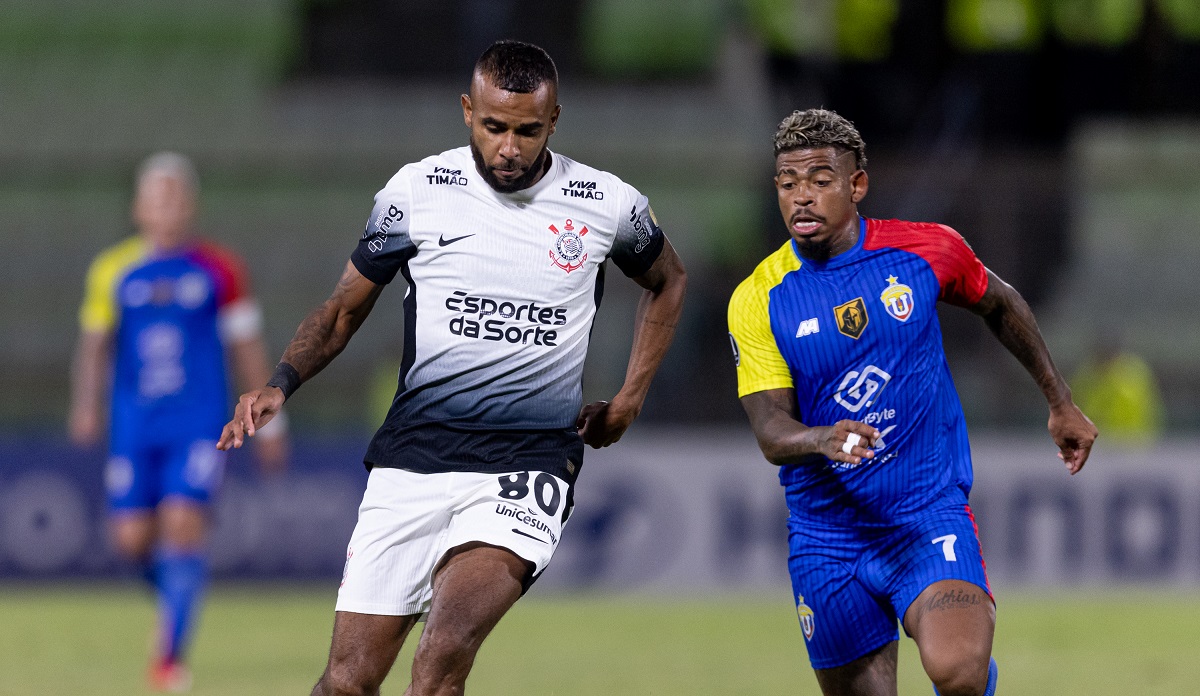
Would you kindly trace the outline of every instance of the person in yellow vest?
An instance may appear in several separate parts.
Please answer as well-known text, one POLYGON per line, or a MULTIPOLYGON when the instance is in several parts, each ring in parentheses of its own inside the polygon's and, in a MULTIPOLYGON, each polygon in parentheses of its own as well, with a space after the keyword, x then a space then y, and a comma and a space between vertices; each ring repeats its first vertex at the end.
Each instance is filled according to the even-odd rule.
POLYGON ((1165 411, 1160 391, 1152 369, 1144 359, 1122 346, 1119 340, 1108 338, 1100 340, 1094 354, 1078 369, 1070 383, 1077 403, 1093 418, 1093 422, 1105 433, 1107 439, 1121 444, 1132 445, 1148 444, 1162 433, 1165 423, 1165 411))

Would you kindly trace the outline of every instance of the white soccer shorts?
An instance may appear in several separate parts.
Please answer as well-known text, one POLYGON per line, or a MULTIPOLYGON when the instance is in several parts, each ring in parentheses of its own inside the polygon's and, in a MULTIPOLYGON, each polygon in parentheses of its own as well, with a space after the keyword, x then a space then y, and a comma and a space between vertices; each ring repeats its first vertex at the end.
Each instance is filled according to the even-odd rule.
POLYGON ((549 473, 533 471, 499 475, 468 472, 416 473, 398 469, 376 467, 370 472, 357 523, 350 541, 335 610, 378 615, 410 615, 427 613, 431 604, 433 572, 447 550, 468 542, 477 541, 507 549, 536 566, 534 577, 546 568, 558 544, 569 511, 570 485, 549 473))

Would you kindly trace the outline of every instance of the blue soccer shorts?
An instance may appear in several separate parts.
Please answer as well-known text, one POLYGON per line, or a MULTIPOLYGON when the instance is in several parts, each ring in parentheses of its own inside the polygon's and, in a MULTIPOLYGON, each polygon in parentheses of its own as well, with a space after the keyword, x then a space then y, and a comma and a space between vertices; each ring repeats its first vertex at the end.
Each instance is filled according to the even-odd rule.
POLYGON ((226 453, 216 449, 214 439, 188 439, 173 442, 114 447, 105 469, 105 483, 111 512, 153 509, 166 497, 181 498, 205 505, 211 502, 223 481, 226 453))
POLYGON ((899 638, 897 625, 918 594, 935 582, 951 579, 963 580, 980 586, 991 595, 973 514, 964 502, 937 508, 902 524, 881 528, 818 528, 792 516, 789 520, 789 567, 799 619, 813 669, 826 669, 841 666, 872 652, 899 638))

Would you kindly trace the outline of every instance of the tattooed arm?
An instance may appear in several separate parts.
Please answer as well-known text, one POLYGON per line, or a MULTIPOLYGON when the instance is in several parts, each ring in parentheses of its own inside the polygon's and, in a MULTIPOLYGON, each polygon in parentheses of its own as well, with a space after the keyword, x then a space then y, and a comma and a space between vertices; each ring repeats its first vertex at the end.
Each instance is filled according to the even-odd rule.
POLYGON ((970 309, 983 318, 988 327, 1025 368, 1033 378, 1043 393, 1050 407, 1049 432, 1060 449, 1059 458, 1063 460, 1071 474, 1078 473, 1085 464, 1097 434, 1096 428, 1073 402, 1071 392, 1061 374, 1055 366, 1029 306, 1017 291, 989 270, 987 290, 978 303, 970 309))
POLYGON ((301 323, 283 355, 274 375, 266 386, 243 394, 239 399, 233 418, 224 428, 216 448, 223 450, 240 447, 246 436, 252 436, 276 414, 290 394, 303 382, 316 375, 340 353, 371 311, 383 288, 361 275, 352 262, 348 263, 331 297, 307 316, 301 323))

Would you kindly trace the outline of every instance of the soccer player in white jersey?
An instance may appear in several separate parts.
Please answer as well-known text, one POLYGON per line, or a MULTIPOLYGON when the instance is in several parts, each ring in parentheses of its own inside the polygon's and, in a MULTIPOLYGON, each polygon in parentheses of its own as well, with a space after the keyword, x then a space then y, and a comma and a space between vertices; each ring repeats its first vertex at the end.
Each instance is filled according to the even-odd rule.
POLYGON ((558 118, 556 68, 542 48, 506 40, 492 45, 479 59, 462 106, 470 144, 403 167, 377 195, 367 226, 332 296, 302 322, 267 387, 242 395, 217 447, 238 447, 275 415, 292 392, 336 357, 366 317, 384 286, 400 272, 406 280, 404 353, 396 398, 364 457, 371 474, 348 550, 328 664, 313 694, 376 694, 411 628, 427 616, 412 668, 411 696, 460 693, 483 639, 547 566, 571 510, 573 486, 582 463, 584 444, 599 448, 616 442, 635 418, 674 334, 687 280, 682 263, 656 223, 645 197, 611 174, 582 165, 546 148, 558 118), (608 260, 645 289, 639 306, 625 383, 611 401, 582 405, 581 373, 608 260))

